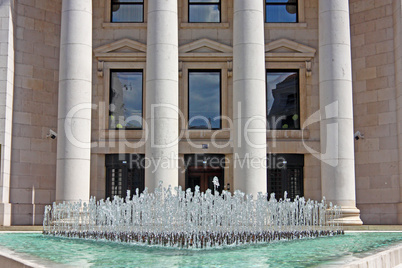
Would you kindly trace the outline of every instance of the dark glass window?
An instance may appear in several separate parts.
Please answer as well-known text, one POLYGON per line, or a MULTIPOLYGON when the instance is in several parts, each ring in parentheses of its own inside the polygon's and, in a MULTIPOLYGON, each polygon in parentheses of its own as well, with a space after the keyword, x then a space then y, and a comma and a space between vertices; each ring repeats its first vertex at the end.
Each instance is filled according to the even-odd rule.
POLYGON ((299 70, 267 70, 267 128, 274 130, 300 129, 299 100, 299 70))
POLYGON ((109 129, 142 129, 142 102, 143 80, 143 74, 142 70, 111 70, 109 115, 109 129))
POLYGON ((189 109, 188 113, 189 123, 189 129, 221 129, 221 74, 220 70, 211 71, 189 70, 189 109))
POLYGON ((304 155, 300 154, 269 154, 268 157, 267 182, 267 194, 275 193, 275 197, 278 201, 280 198, 284 198, 284 192, 287 191, 287 197, 293 200, 296 196, 300 197, 304 195, 304 182, 303 177, 304 155))
POLYGON ((296 0, 266 0, 266 22, 269 23, 294 23, 298 21, 298 1, 296 0))
POLYGON ((112 0, 111 5, 111 22, 129 22, 140 23, 144 21, 143 17, 144 11, 144 0, 112 0))
POLYGON ((202 22, 220 22, 220 13, 221 5, 220 0, 189 0, 189 22, 197 23, 202 22))
POLYGON ((129 189, 131 196, 136 193, 137 188, 141 194, 144 190, 145 185, 144 174, 144 170, 145 162, 144 155, 136 154, 111 154, 106 156, 106 198, 110 197, 112 200, 114 196, 125 197, 127 196, 127 192, 129 189))

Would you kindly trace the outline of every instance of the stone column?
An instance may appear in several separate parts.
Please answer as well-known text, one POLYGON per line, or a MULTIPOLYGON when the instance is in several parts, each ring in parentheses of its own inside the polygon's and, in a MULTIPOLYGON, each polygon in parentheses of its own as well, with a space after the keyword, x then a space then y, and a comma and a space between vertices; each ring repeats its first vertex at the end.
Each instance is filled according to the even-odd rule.
POLYGON ((163 181, 163 186, 166 187, 170 185, 174 187, 178 185, 178 23, 177 0, 154 0, 148 2, 147 45, 146 76, 146 127, 148 132, 146 144, 146 151, 147 167, 145 171, 145 186, 152 190, 158 186, 159 181, 163 181))
POLYGON ((343 213, 342 223, 349 225, 361 225, 360 212, 356 207, 355 186, 354 149, 353 112, 350 34, 349 11, 349 1, 343 0, 319 0, 319 83, 320 105, 322 116, 320 123, 321 153, 321 168, 322 194, 328 201, 341 206, 343 213))
POLYGON ((92 0, 63 0, 62 5, 61 34, 59 78, 58 115, 57 157, 56 202, 67 201, 89 200, 90 178, 90 152, 91 130, 92 63, 92 0))
POLYGON ((234 123, 233 136, 234 148, 233 152, 234 180, 234 190, 240 190, 248 194, 252 194, 256 196, 258 192, 266 192, 266 149, 266 78, 264 40, 264 9, 263 1, 259 0, 234 0, 233 65, 233 117, 234 123))

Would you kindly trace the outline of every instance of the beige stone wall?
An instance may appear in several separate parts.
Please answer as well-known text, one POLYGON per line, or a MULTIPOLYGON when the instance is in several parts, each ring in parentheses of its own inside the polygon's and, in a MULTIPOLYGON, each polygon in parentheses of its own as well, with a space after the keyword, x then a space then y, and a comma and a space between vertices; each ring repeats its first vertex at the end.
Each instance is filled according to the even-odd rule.
POLYGON ((364 134, 365 138, 355 142, 356 160, 356 188, 357 206, 361 211, 361 218, 365 224, 397 224, 397 205, 400 201, 398 166, 397 131, 395 91, 394 51, 393 12, 392 0, 374 0, 368 1, 350 0, 352 47, 352 52, 354 99, 354 129, 364 134))
MULTIPOLYGON (((355 128, 364 134, 365 138, 355 142, 357 203, 364 224, 376 224, 397 223, 397 209, 400 199, 397 140, 397 94, 395 89, 396 67, 395 56, 395 31, 394 27, 396 12, 392 7, 401 0, 350 0, 355 128)), ((41 223, 43 206, 55 200, 56 154, 56 141, 45 137, 49 129, 57 130, 57 102, 61 0, 18 0, 15 9, 15 73, 13 130, 10 201, 12 205, 12 224, 32 224, 32 188, 35 187, 36 223, 41 223)), ((100 198, 105 198, 105 154, 121 152, 130 153, 145 153, 144 146, 133 149, 111 137, 116 133, 106 131, 106 126, 109 88, 107 71, 111 68, 145 68, 145 58, 139 57, 136 62, 126 62, 122 59, 112 62, 105 62, 103 77, 98 76, 98 60, 93 58, 93 102, 97 107, 92 114, 92 140, 99 144, 92 150, 91 163, 91 194, 100 198)), ((308 152, 302 142, 300 131, 278 131, 267 135, 270 153, 305 153, 304 190, 306 198, 321 199, 321 178, 320 161, 308 152)), ((300 24, 271 24, 265 26, 265 42, 269 43, 282 38, 289 39, 312 48, 318 48, 318 0, 300 0, 300 24)), ((187 24, 186 0, 179 0, 179 45, 181 46, 202 38, 206 38, 232 47, 233 29, 233 0, 222 2, 222 24, 187 24)), ((93 47, 96 48, 126 38, 145 44, 147 36, 146 24, 110 24, 109 1, 97 1, 93 0, 93 47)), ((301 111, 304 115, 303 121, 319 109, 318 51, 312 59, 311 77, 305 76, 306 68, 304 61, 274 62, 267 59, 267 68, 301 68, 301 111)), ((218 63, 183 62, 181 68, 183 75, 179 84, 181 108, 186 108, 185 96, 186 86, 184 77, 188 68, 200 68, 214 66, 223 70, 224 78, 223 110, 230 118, 232 113, 232 80, 226 58, 221 58, 218 63)), ((231 158, 232 147, 220 149, 211 146, 206 150, 192 148, 185 140, 179 146, 180 154, 195 153, 222 153, 231 158)), ((319 124, 311 124, 305 133, 306 144, 316 151, 320 148, 320 135, 319 124)), ((194 142, 203 143, 211 133, 195 132, 191 134, 194 142)), ((136 131, 122 135, 133 141, 138 141, 143 133, 136 131)), ((225 175, 225 185, 228 181, 233 185, 233 170, 229 168, 225 175)), ((221 143, 228 142, 228 133, 220 133, 221 143)), ((180 175, 180 184, 184 187, 184 176, 180 175)))
POLYGON ((2 37, 0 43, 1 48, 0 55, 0 140, 0 222, 1 225, 10 225, 11 217, 11 208, 9 204, 10 179, 11 163, 12 129, 13 106, 14 90, 14 74, 15 66, 14 61, 15 57, 14 53, 15 11, 14 1, 9 0, 7 1, 3 1, 0 7, 0 15, 1 21, 0 32, 2 37))
POLYGON ((41 224, 44 205, 49 204, 55 200, 56 150, 56 140, 46 138, 49 129, 57 130, 57 101, 58 79, 58 64, 60 36, 60 20, 61 0, 18 0, 16 7, 15 60, 15 80, 14 103, 13 135, 12 152, 10 202, 12 204, 12 225, 27 224, 32 224, 33 207, 32 202, 32 189, 35 188, 35 202, 36 224, 41 224))
MULTIPOLYGON (((395 83, 396 89, 397 123, 398 139, 399 161, 399 186, 401 191, 402 165, 402 0, 393 0, 393 17, 394 39, 395 63, 395 83)), ((401 224, 402 222, 402 205, 400 202, 398 208, 398 223, 401 224)), ((402 192, 399 193, 402 198, 402 192)))

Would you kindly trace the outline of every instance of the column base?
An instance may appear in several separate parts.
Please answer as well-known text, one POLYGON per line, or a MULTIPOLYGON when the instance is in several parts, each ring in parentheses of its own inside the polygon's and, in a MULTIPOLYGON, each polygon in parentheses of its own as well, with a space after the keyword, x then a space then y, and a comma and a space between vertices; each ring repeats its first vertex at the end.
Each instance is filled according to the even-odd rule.
POLYGON ((11 203, 0 203, 0 226, 11 226, 11 203))
POLYGON ((341 208, 341 213, 342 213, 341 217, 335 220, 338 223, 345 226, 356 226, 363 225, 363 223, 361 219, 360 218, 360 210, 355 207, 344 206, 342 207, 341 208))

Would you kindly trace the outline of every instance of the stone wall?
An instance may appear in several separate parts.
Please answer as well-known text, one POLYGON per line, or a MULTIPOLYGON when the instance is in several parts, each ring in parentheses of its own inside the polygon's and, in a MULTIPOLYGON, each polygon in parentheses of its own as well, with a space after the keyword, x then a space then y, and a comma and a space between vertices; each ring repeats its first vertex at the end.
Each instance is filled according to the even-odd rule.
MULTIPOLYGON (((4 113, 13 111, 10 193, 9 201, 12 205, 12 225, 32 224, 32 192, 35 187, 36 225, 41 223, 44 206, 55 200, 56 154, 56 141, 45 137, 50 129, 57 131, 57 114, 61 0, 18 0, 14 8, 14 27, 5 28, 15 36, 14 43, 1 44, 1 56, 7 55, 11 61, 15 60, 15 69, 10 62, 7 72, 11 75, 15 70, 13 103, 0 103, 0 123, 6 125, 4 113), (15 55, 3 49, 15 49, 15 55)), ((398 222, 398 207, 400 200, 400 178, 398 151, 397 111, 401 97, 396 91, 396 83, 400 84, 397 73, 402 70, 400 59, 401 53, 395 53, 400 44, 400 28, 395 27, 400 21, 400 0, 350 0, 354 103, 354 128, 364 134, 365 138, 355 142, 356 162, 356 188, 357 206, 360 210, 364 224, 394 224, 398 222)), ((107 76, 97 76, 98 61, 93 59, 93 103, 99 107, 92 112, 92 139, 101 145, 92 150, 91 169, 91 194, 100 198, 105 198, 105 154, 118 152, 122 148, 116 143, 113 147, 103 135, 102 125, 108 114, 102 107, 107 107, 108 84, 107 76)), ((300 24, 270 24, 265 26, 265 43, 285 38, 313 48, 318 48, 318 0, 299 0, 303 7, 300 11, 300 24)), ((204 37, 229 46, 233 46, 233 0, 223 1, 222 22, 219 26, 210 24, 197 25, 186 23, 186 0, 179 0, 179 47, 204 37)), ((126 38, 146 44, 147 36, 146 24, 109 24, 108 1, 93 1, 93 47, 95 48, 126 38)), ((277 140, 268 139, 270 153, 305 153, 304 193, 307 198, 321 199, 321 169, 319 160, 307 152, 300 138, 287 138, 283 135, 277 140)), ((305 99, 301 106, 307 118, 319 109, 318 50, 312 61, 312 76, 304 78, 302 89, 305 99)), ((307 144, 319 152, 320 129, 318 123, 308 127, 307 144)), ((225 91, 227 107, 222 107, 231 117, 232 109, 232 80, 227 78, 225 91)), ((267 68, 295 68, 291 63, 267 62, 267 68)), ((184 142, 180 147, 180 154, 195 153, 184 142)), ((203 153, 221 153, 231 156, 231 149, 222 149, 203 153)), ((138 63, 123 63, 122 68, 140 68, 138 63)), ((144 153, 144 147, 125 151, 129 153, 144 153)), ((179 84, 181 94, 185 89, 182 78, 179 84)), ((232 173, 224 178, 232 183, 232 173)), ((11 13, 4 15, 0 8, 2 18, 9 18, 11 13)), ((305 70, 304 61, 296 65, 305 70)), ((9 83, 2 76, 0 82, 9 83)), ((2 145, 2 153, 8 148, 2 145)), ((119 64, 114 64, 112 68, 118 68, 119 64)), ((0 139, 4 138, 4 134, 0 133, 0 139)), ((6 22, 2 20, 2 29, 6 22)), ((7 186, 3 184, 4 193, 7 186)))
POLYGON ((356 181, 356 188, 357 206, 361 211, 361 218, 365 224, 397 224, 397 205, 400 200, 398 164, 396 105, 394 54, 393 11, 392 0, 372 0, 368 1, 356 0, 350 0, 352 51, 354 102, 354 129, 364 134, 364 139, 355 141, 356 181))
POLYGON ((41 224, 43 216, 43 206, 55 201, 56 153, 56 140, 46 137, 50 129, 57 131, 57 105, 60 29, 60 22, 61 0, 18 0, 16 7, 15 62, 15 79, 13 133, 11 175, 10 203, 12 204, 12 225, 19 225, 32 224, 32 214, 36 213, 35 224, 41 224), (32 204, 33 194, 35 188, 35 212, 32 204))

